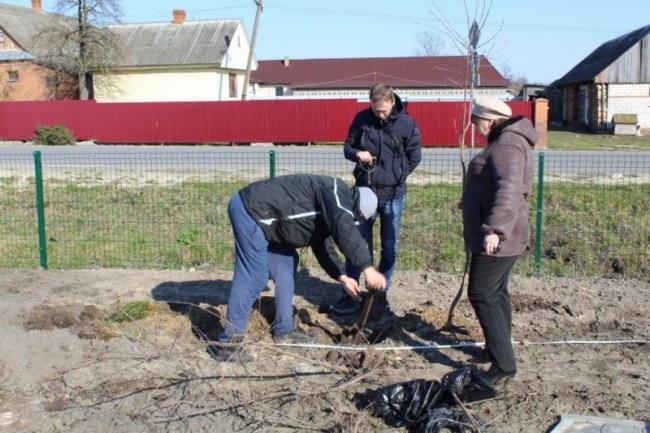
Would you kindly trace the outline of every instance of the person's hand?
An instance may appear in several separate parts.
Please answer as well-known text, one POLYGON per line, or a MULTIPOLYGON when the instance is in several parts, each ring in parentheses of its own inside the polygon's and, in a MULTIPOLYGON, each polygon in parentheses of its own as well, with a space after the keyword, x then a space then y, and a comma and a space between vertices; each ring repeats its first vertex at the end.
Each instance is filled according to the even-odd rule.
POLYGON ((345 275, 341 275, 339 278, 339 281, 346 292, 350 297, 356 301, 360 301, 360 293, 361 291, 358 284, 356 280, 345 275))
POLYGON ((360 151, 357 153, 357 157, 360 162, 367 164, 371 166, 373 165, 374 159, 370 152, 366 151, 360 151))
POLYGON ((493 233, 485 236, 484 239, 484 249, 487 255, 492 255, 499 251, 500 239, 498 235, 493 233))
POLYGON ((364 278, 368 289, 377 291, 385 289, 386 285, 386 280, 384 275, 379 272, 373 267, 367 267, 363 272, 364 278))

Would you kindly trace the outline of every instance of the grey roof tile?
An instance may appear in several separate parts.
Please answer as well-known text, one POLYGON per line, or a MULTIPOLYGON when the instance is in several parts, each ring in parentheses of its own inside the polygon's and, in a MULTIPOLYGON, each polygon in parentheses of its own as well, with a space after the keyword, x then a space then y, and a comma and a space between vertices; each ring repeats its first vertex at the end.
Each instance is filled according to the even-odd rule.
POLYGON ((113 66, 118 67, 128 67, 220 64, 241 21, 237 20, 208 20, 204 21, 187 21, 182 24, 164 23, 136 24, 121 24, 106 26, 121 39, 124 45, 124 55, 122 59, 116 60, 113 66))
POLYGON ((56 26, 67 26, 73 29, 76 24, 76 20, 70 17, 31 9, 8 4, 0 3, 0 28, 20 46, 25 51, 37 57, 42 56, 47 54, 42 45, 38 43, 36 36, 41 32, 56 26))

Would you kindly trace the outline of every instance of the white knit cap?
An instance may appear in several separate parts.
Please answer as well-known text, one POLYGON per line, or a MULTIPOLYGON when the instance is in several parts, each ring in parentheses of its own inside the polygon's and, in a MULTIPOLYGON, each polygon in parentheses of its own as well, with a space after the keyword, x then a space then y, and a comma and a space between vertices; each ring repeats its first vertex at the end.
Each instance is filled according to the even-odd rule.
POLYGON ((510 118, 512 114, 511 108, 504 102, 498 99, 490 97, 477 97, 473 99, 472 111, 471 115, 476 117, 489 120, 493 120, 501 118, 510 118))
POLYGON ((376 194, 370 188, 366 187, 358 187, 359 201, 359 209, 366 220, 372 217, 376 213, 378 204, 378 200, 376 194))

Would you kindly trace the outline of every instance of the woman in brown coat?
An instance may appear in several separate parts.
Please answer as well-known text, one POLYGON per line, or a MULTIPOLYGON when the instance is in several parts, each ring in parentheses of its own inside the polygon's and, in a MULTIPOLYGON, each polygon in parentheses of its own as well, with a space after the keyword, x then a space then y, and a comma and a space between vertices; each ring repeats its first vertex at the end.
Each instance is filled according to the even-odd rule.
POLYGON ((464 243, 471 254, 468 288, 468 297, 475 311, 484 334, 487 354, 492 364, 486 375, 488 380, 495 385, 503 384, 516 373, 516 364, 511 337, 512 308, 508 287, 510 273, 516 261, 529 247, 530 230, 529 226, 527 198, 531 191, 533 178, 532 161, 532 149, 538 137, 537 132, 530 121, 522 116, 511 117, 511 109, 503 102, 494 98, 478 97, 473 102, 471 119, 480 134, 486 138, 488 144, 469 163, 462 201, 464 243))

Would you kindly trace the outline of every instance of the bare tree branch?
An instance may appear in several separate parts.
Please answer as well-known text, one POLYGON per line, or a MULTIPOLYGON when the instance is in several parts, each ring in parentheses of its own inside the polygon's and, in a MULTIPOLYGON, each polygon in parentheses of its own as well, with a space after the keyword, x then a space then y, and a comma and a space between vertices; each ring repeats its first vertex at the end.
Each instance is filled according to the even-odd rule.
POLYGON ((416 52, 416 55, 421 56, 434 56, 439 55, 441 51, 444 46, 444 43, 439 35, 426 31, 421 31, 416 34, 416 42, 419 48, 416 52))
POLYGON ((41 30, 34 38, 41 49, 39 59, 54 69, 78 76, 79 99, 87 99, 91 96, 92 71, 102 70, 124 54, 119 40, 114 33, 103 27, 108 23, 119 22, 122 12, 120 0, 57 0, 55 8, 62 16, 58 19, 53 19, 50 26, 41 30), (77 15, 77 20, 65 14, 73 12, 77 15))

